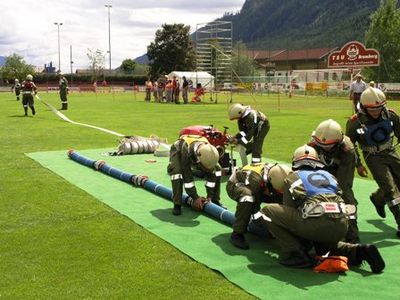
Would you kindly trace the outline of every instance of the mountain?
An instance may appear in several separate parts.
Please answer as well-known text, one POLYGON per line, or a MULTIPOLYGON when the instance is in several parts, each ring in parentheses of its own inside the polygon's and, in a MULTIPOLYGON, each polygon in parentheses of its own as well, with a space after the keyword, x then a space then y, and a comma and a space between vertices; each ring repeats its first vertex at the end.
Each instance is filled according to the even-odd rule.
POLYGON ((7 57, 1 56, 0 57, 0 66, 3 66, 5 64, 6 58, 7 57))
POLYGON ((148 64, 149 62, 149 60, 147 54, 144 54, 140 56, 135 58, 134 61, 139 64, 148 64))
POLYGON ((349 41, 354 40, 364 41, 364 35, 370 23, 370 16, 379 6, 380 0, 286 0, 246 0, 240 12, 236 14, 226 14, 218 20, 233 22, 233 42, 242 41, 250 48, 281 49, 332 47, 340 47, 349 41))

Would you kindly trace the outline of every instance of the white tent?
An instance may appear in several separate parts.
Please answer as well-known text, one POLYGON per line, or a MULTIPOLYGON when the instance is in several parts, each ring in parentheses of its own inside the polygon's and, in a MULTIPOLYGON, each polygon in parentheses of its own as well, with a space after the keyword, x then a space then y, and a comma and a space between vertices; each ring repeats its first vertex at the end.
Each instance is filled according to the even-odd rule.
POLYGON ((176 76, 180 83, 181 86, 183 81, 182 77, 185 76, 188 81, 192 81, 194 89, 196 87, 198 83, 201 83, 202 87, 207 89, 211 89, 215 87, 215 85, 214 76, 213 76, 207 72, 203 71, 194 72, 178 71, 174 71, 168 74, 169 79, 172 79, 174 75, 175 76, 176 76))

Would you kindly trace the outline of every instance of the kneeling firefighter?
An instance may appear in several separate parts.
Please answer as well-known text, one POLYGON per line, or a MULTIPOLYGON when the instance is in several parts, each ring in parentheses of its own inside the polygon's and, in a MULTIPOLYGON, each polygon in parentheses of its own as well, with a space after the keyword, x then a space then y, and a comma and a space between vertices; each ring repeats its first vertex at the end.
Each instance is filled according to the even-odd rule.
POLYGON ((322 256, 328 254, 348 257, 351 264, 358 265, 365 260, 370 266, 373 273, 379 273, 384 269, 385 264, 377 248, 373 245, 354 244, 342 242, 348 230, 348 220, 347 215, 354 212, 354 207, 344 204, 336 179, 329 172, 322 170, 323 165, 319 159, 316 150, 306 144, 296 149, 292 161, 292 168, 294 172, 285 179, 283 199, 283 204, 270 204, 266 206, 259 212, 253 215, 253 220, 256 224, 263 225, 273 234, 278 241, 282 249, 279 260, 280 264, 290 267, 304 268, 313 266, 314 262, 308 252, 314 246, 317 255, 322 256))
MULTIPOLYGON (((356 153, 354 145, 351 141, 350 138, 344 135, 341 127, 336 121, 329 119, 320 123, 312 134, 312 138, 308 145, 313 147, 317 152, 321 161, 324 165, 324 169, 334 175, 342 192, 342 198, 346 204, 357 205, 358 203, 354 195, 353 188, 354 173, 356 166, 360 167, 361 163, 356 153)), ((357 213, 349 216, 349 228, 346 237, 347 242, 357 243, 360 241, 358 232, 357 219, 357 213)), ((362 177, 364 175, 358 167, 357 170, 362 177)))
POLYGON ((190 135, 183 135, 171 146, 169 164, 167 170, 170 176, 172 185, 174 207, 172 213, 175 215, 181 215, 181 210, 183 187, 184 187, 188 195, 193 199, 197 209, 201 210, 204 203, 211 201, 215 204, 221 206, 220 199, 220 189, 221 169, 218 164, 219 158, 218 150, 208 142, 206 138, 200 136, 190 135), (198 167, 205 173, 207 197, 200 197, 197 192, 194 181, 192 167, 198 167))
POLYGON ((259 211, 262 202, 274 203, 275 202, 281 203, 284 183, 284 180, 291 171, 290 167, 280 164, 276 164, 260 163, 258 164, 246 165, 243 169, 239 169, 231 175, 227 183, 226 189, 229 197, 237 202, 235 217, 235 221, 233 225, 233 231, 230 238, 230 242, 236 247, 243 249, 248 249, 249 247, 244 235, 247 230, 251 215, 259 211))

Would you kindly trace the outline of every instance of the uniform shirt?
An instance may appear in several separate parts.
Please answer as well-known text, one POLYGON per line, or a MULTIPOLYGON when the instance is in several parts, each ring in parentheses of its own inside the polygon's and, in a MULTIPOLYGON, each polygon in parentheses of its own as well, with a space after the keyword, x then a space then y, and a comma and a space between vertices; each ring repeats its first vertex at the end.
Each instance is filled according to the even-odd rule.
POLYGON ((33 81, 23 81, 21 87, 22 90, 24 94, 35 93, 36 93, 37 89, 37 88, 33 81))
POLYGON ((366 130, 369 126, 375 126, 379 123, 387 121, 391 123, 391 127, 392 131, 398 140, 400 137, 400 120, 398 115, 393 110, 387 109, 383 109, 380 117, 377 119, 370 117, 368 113, 362 110, 360 111, 349 119, 346 126, 346 134, 351 140, 354 144, 358 155, 357 142, 360 147, 369 147, 370 145, 367 139, 365 134, 366 130))
POLYGON ((367 84, 362 80, 361 79, 359 83, 357 80, 353 81, 350 87, 350 94, 355 93, 362 93, 366 88, 367 90, 367 84))
POLYGON ((64 93, 67 92, 68 88, 68 82, 66 78, 65 77, 61 77, 59 81, 59 86, 60 92, 64 93))
POLYGON ((272 187, 269 183, 267 185, 263 179, 263 175, 251 170, 243 170, 241 169, 236 171, 235 176, 231 176, 229 180, 234 183, 239 183, 251 190, 252 194, 258 203, 264 202, 269 203, 282 203, 282 195, 277 193, 272 187), (266 186, 269 192, 270 193, 266 194, 266 186))
POLYGON ((328 192, 324 191, 323 193, 316 193, 310 196, 306 188, 305 182, 301 179, 300 174, 301 170, 290 173, 285 180, 285 184, 283 198, 283 205, 301 209, 306 202, 334 202, 339 203, 344 201, 341 197, 341 190, 337 187, 337 183, 332 175, 330 179, 322 170, 307 170, 311 175, 307 177, 310 178, 310 182, 315 177, 315 181, 311 183, 318 190, 320 187, 323 190, 331 189, 332 191, 328 192), (320 180, 326 178, 331 180, 322 180, 320 180), (334 188, 335 182, 336 184, 336 188, 334 188))
POLYGON ((354 170, 356 166, 360 166, 361 162, 356 152, 354 145, 348 136, 344 136, 343 141, 332 149, 332 151, 326 151, 312 140, 307 144, 313 147, 317 152, 322 163, 325 165, 324 170, 326 170, 335 176, 338 182, 339 186, 343 191, 343 197, 348 204, 356 203, 352 189, 354 177, 354 170))
POLYGON ((266 116, 261 112, 247 108, 247 109, 242 116, 238 121, 238 127, 240 131, 236 136, 239 144, 246 145, 252 140, 255 135, 257 135, 261 123, 268 122, 266 116))

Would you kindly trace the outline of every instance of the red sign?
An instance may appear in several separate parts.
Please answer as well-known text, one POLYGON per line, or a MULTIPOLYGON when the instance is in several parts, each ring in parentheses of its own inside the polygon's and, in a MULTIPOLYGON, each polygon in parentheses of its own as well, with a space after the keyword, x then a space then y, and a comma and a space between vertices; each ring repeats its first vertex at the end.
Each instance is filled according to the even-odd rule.
POLYGON ((373 66, 379 66, 380 62, 380 54, 376 49, 370 48, 367 49, 363 44, 357 41, 351 41, 343 46, 340 50, 331 52, 328 57, 328 68, 345 67, 350 67, 373 66))

